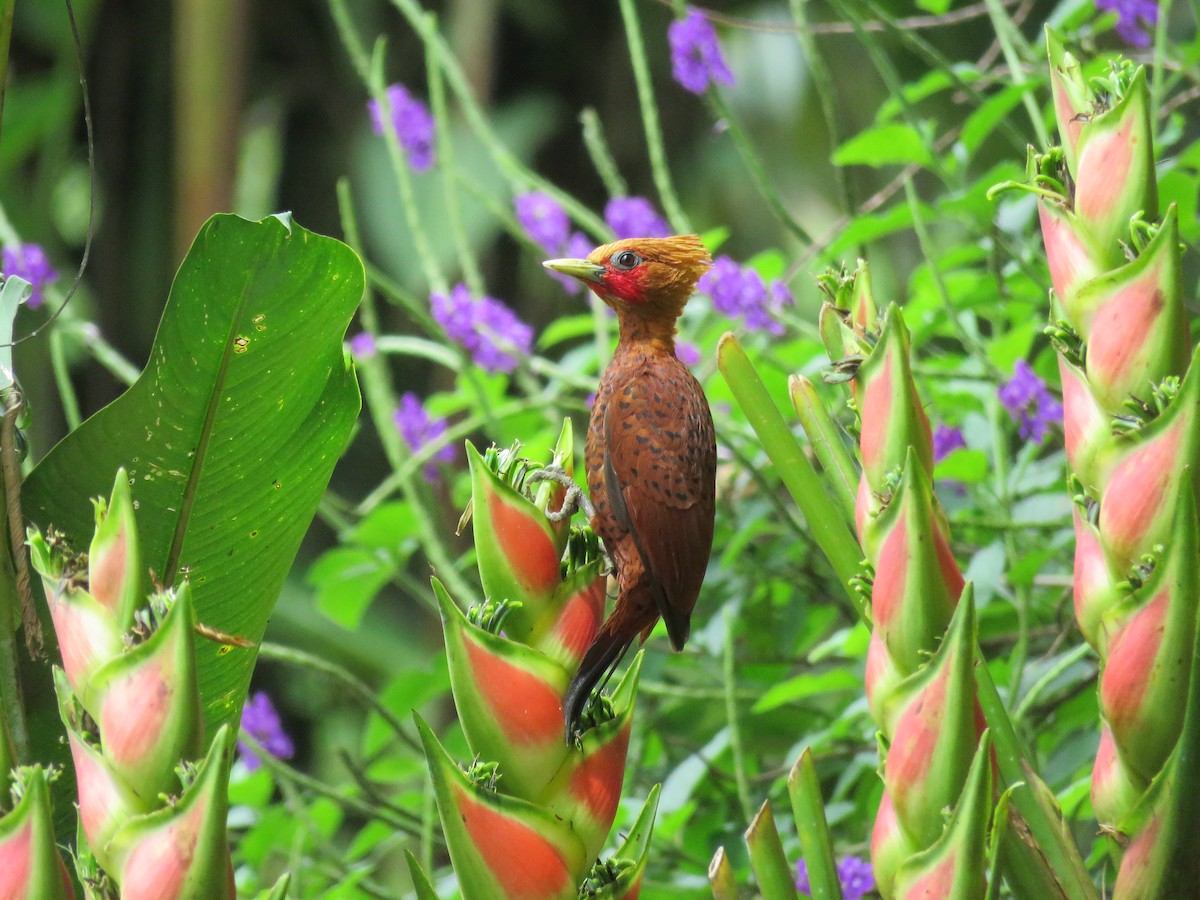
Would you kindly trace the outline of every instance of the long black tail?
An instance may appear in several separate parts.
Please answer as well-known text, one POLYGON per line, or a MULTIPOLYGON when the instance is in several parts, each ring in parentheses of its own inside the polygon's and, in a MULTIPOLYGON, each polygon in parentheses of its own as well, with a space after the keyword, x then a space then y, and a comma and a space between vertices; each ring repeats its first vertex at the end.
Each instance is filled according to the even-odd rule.
POLYGON ((617 633, 616 629, 610 629, 611 618, 605 622, 587 650, 575 675, 567 689, 563 702, 565 725, 565 740, 569 746, 578 727, 579 719, 593 691, 598 684, 606 683, 636 636, 636 630, 628 638, 617 633))

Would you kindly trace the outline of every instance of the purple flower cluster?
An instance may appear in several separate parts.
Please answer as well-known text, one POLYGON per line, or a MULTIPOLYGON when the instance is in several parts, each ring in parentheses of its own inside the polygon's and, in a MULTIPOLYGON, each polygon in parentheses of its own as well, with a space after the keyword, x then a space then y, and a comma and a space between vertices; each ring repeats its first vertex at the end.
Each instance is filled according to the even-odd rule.
MULTIPOLYGON (((541 192, 530 192, 513 198, 517 221, 533 241, 539 245, 548 256, 559 257, 583 258, 592 250, 592 243, 586 235, 579 231, 571 231, 569 217, 559 204, 549 195, 541 192)), ((583 287, 577 279, 558 273, 550 272, 570 294, 577 294, 583 287)))
POLYGON ((15 247, 5 246, 0 257, 0 277, 17 276, 31 283, 31 293, 25 304, 31 308, 36 308, 42 305, 45 299, 43 291, 46 286, 58 279, 59 274, 51 265, 43 249, 35 244, 26 243, 15 247))
MULTIPOLYGON (((393 84, 386 89, 387 104, 391 113, 390 125, 413 170, 419 172, 427 171, 434 165, 434 138, 435 122, 428 108, 419 100, 411 95, 402 84, 393 84)), ((374 131, 379 134, 385 134, 385 116, 382 104, 372 100, 367 103, 374 131)))
POLYGON ((683 341, 676 341, 675 349, 677 358, 686 366, 693 367, 699 364, 702 358, 701 350, 696 346, 690 343, 683 341))
POLYGON ((728 256, 719 256, 697 284, 697 289, 711 297, 715 311, 730 317, 741 316, 747 327, 754 330, 763 329, 778 336, 784 332, 784 325, 775 318, 781 308, 792 303, 793 298, 782 281, 776 279, 768 286, 760 274, 752 268, 741 266, 728 256))
MULTIPOLYGON (((294 744, 284 730, 279 716, 268 694, 259 690, 248 699, 243 709, 241 723, 241 731, 250 736, 262 750, 277 758, 290 759, 294 754, 294 744)), ((239 739, 238 748, 240 756, 248 770, 253 771, 261 766, 259 751, 248 743, 239 739)))
POLYGON ((641 237, 666 237, 671 235, 671 228, 664 218, 659 215, 650 201, 641 196, 613 198, 607 203, 604 213, 605 220, 615 233, 618 239, 641 237))
POLYGON ((470 352, 476 365, 488 372, 512 372, 516 367, 519 357, 531 352, 533 332, 530 326, 520 321, 510 308, 501 302, 486 296, 474 299, 467 285, 460 283, 448 294, 434 294, 431 298, 431 313, 450 338, 470 352))
POLYGON ((357 334, 352 337, 349 343, 352 354, 360 360, 365 360, 373 358, 377 353, 377 346, 374 336, 369 332, 364 331, 357 334))
MULTIPOLYGON (((858 900, 875 890, 876 886, 872 868, 868 861, 855 856, 847 856, 838 863, 836 869, 841 889, 843 900, 858 900)), ((800 860, 797 866, 796 888, 802 895, 811 896, 811 889, 805 860, 800 860)))
POLYGON ((733 84, 734 78, 723 57, 715 31, 706 17, 696 9, 689 9, 686 17, 672 22, 668 29, 668 40, 670 47, 673 77, 685 89, 695 94, 703 94, 710 84, 733 84))
POLYGON ((1062 423, 1063 407, 1049 392, 1044 381, 1037 376, 1025 360, 1017 360, 1013 378, 998 389, 998 398, 1013 419, 1018 422, 1018 433, 1024 439, 1039 443, 1044 440, 1049 425, 1062 423))
MULTIPOLYGON (((418 452, 432 441, 439 440, 446 433, 447 423, 444 418, 431 416, 414 393, 408 391, 400 398, 400 404, 394 414, 394 422, 403 439, 413 453, 418 452)), ((438 449, 432 458, 434 462, 452 463, 455 458, 455 449, 453 445, 447 444, 438 449)), ((436 480, 437 474, 436 468, 432 462, 424 468, 424 476, 430 481, 436 480)))
POLYGON ((932 433, 932 441, 934 461, 938 462, 955 450, 967 447, 964 435, 960 429, 939 423, 932 433))
POLYGON ((1151 36, 1145 29, 1157 24, 1159 13, 1157 0, 1096 0, 1095 6, 1098 11, 1116 13, 1117 19, 1115 29, 1120 37, 1128 44, 1135 47, 1148 47, 1151 42, 1151 36))

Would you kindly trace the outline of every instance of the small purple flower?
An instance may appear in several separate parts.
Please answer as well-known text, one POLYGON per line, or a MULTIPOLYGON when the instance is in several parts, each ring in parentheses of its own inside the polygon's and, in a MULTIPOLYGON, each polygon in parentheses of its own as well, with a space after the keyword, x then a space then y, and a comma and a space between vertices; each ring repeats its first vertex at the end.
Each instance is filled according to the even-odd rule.
POLYGON ((683 341, 676 341, 676 356, 686 366, 693 367, 699 364, 702 358, 701 350, 696 346, 690 343, 683 341))
MULTIPOLYGON (((858 900, 874 890, 876 886, 871 866, 868 861, 855 856, 848 856, 837 863, 836 869, 843 900, 858 900)), ((798 891, 805 896, 811 896, 811 888, 806 863, 802 858, 797 865, 797 873, 795 884, 798 891)))
POLYGON ((570 229, 570 220, 563 208, 550 196, 541 192, 532 192, 515 196, 514 203, 516 216, 519 223, 529 236, 548 254, 558 254, 567 242, 570 229))
POLYGON ((784 326, 775 317, 782 307, 793 302, 790 293, 781 281, 774 281, 769 288, 759 273, 752 268, 740 266, 728 256, 718 256, 710 270, 702 276, 697 285, 698 290, 709 295, 717 312, 730 317, 741 316, 747 327, 753 330, 765 330, 778 336, 784 332, 784 326))
MULTIPOLYGON (((268 694, 262 691, 256 691, 247 701, 243 709, 240 729, 252 738, 262 750, 279 759, 290 759, 294 754, 294 746, 290 737, 284 732, 280 718, 268 694)), ((240 756, 248 770, 253 771, 262 766, 258 750, 245 741, 239 740, 238 745, 240 756)))
POLYGON ((1018 422, 1018 432, 1021 438, 1041 444, 1050 425, 1061 423, 1063 412, 1061 404, 1049 392, 1043 380, 1036 374, 1025 360, 1017 360, 1013 378, 998 389, 998 398, 1013 419, 1018 422))
POLYGON ((960 429, 939 423, 933 432, 932 439, 934 461, 938 462, 947 456, 953 451, 967 446, 964 435, 960 429))
POLYGON ((607 203, 604 214, 605 221, 614 231, 618 239, 638 237, 666 237, 671 235, 671 227, 657 212, 649 201, 641 196, 613 198, 607 203))
MULTIPOLYGON (((394 131, 412 169, 418 172, 428 171, 434 164, 434 118, 422 102, 411 95, 402 84, 393 84, 386 89, 386 98, 391 114, 390 126, 394 131)), ((374 131, 379 134, 384 134, 385 125, 383 105, 373 100, 367 103, 374 131)))
POLYGON ((710 84, 733 84, 734 78, 722 55, 715 31, 706 17, 696 9, 689 9, 685 18, 672 22, 668 29, 668 40, 670 45, 673 77, 685 89, 697 95, 703 94, 710 84))
POLYGON ((875 889, 876 885, 872 868, 869 862, 856 856, 848 856, 839 862, 837 866, 837 872, 843 895, 843 900, 858 900, 875 889))
POLYGON ((431 298, 431 310, 435 319, 446 331, 449 337, 470 352, 476 365, 488 372, 511 372, 516 368, 519 356, 531 352, 533 332, 531 327, 520 321, 510 308, 501 302, 489 297, 474 298, 465 284, 460 283, 448 294, 434 294, 431 298))
POLYGON ((35 244, 27 243, 14 247, 5 246, 0 257, 0 269, 3 277, 14 276, 22 278, 31 283, 31 293, 25 304, 30 308, 38 308, 44 301, 43 288, 58 279, 59 273, 51 266, 43 249, 35 244))
POLYGON ((1117 13, 1117 20, 1115 29, 1119 36, 1128 44, 1135 47, 1148 47, 1151 42, 1151 35, 1144 29, 1157 24, 1159 13, 1157 0, 1096 0, 1095 5, 1098 11, 1117 13))
POLYGON ((377 346, 374 336, 369 332, 363 332, 356 334, 349 342, 352 354, 357 358, 361 360, 365 360, 373 358, 377 353, 377 346))
MULTIPOLYGON (((414 393, 406 392, 400 399, 400 404, 394 414, 394 422, 403 439, 413 453, 418 452, 431 442, 440 440, 447 430, 447 423, 444 418, 431 416, 414 393)), ((455 458, 455 449, 453 445, 447 444, 438 449, 424 471, 426 478, 431 481, 436 480, 437 471, 432 462, 452 463, 455 458)))

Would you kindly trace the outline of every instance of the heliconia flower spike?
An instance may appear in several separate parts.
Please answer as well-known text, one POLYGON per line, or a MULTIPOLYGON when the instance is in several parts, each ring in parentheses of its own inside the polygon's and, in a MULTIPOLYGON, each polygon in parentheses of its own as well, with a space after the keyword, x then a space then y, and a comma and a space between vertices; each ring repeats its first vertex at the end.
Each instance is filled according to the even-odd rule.
POLYGON ((944 525, 939 520, 928 477, 913 450, 909 448, 900 482, 887 507, 866 526, 864 543, 876 568, 871 595, 874 625, 893 663, 905 676, 914 672, 928 659, 927 652, 937 643, 950 621, 963 586, 963 578, 950 551, 944 525))
POLYGON ((1110 631, 1107 660, 1100 683, 1100 706, 1123 760, 1138 775, 1148 782, 1165 764, 1179 736, 1185 706, 1178 701, 1182 687, 1188 683, 1200 595, 1200 532, 1196 520, 1196 503, 1189 474, 1184 477, 1174 504, 1174 519, 1163 557, 1159 560, 1146 583, 1106 616, 1104 624, 1110 631))
POLYGON ((909 334, 897 307, 893 304, 885 312, 883 330, 873 351, 862 363, 854 382, 855 391, 861 420, 860 451, 864 478, 871 491, 865 496, 872 501, 886 490, 885 480, 889 472, 903 464, 911 446, 923 471, 931 475, 933 468, 931 429, 911 375, 909 355, 909 334))
POLYGON ((1073 210, 1080 223, 1087 229, 1107 266, 1119 265, 1125 258, 1120 243, 1128 237, 1132 217, 1139 214, 1147 222, 1158 217, 1157 183, 1155 176, 1149 89, 1144 68, 1138 66, 1123 93, 1110 108, 1089 117, 1080 130, 1076 150, 1075 186, 1073 210))
POLYGON ((938 810, 953 806, 962 791, 977 745, 979 732, 974 689, 974 609, 972 592, 967 586, 940 648, 927 666, 898 686, 890 704, 896 708, 888 718, 894 725, 884 767, 884 782, 901 826, 919 847, 930 847, 941 834, 942 820, 938 810))
POLYGON ((986 890, 986 836, 991 814, 991 775, 992 765, 989 734, 985 731, 981 737, 961 794, 956 800, 953 813, 943 835, 929 848, 905 861, 896 874, 894 897, 898 900, 918 900, 983 896, 986 890))
POLYGON ((472 518, 478 567, 485 594, 492 601, 519 601, 521 606, 512 610, 506 622, 506 631, 513 639, 526 642, 537 639, 555 617, 544 615, 560 582, 560 560, 563 550, 562 537, 537 506, 500 478, 485 462, 482 456, 468 442, 467 455, 472 476, 473 513, 472 518))
POLYGON ((119 848, 121 900, 186 900, 190 898, 232 899, 236 896, 227 833, 229 771, 234 757, 236 732, 225 724, 215 735, 207 754, 194 774, 194 779, 175 804, 150 814, 132 820, 113 838, 113 845, 119 848))
POLYGON ((589 863, 583 844, 569 824, 544 808, 524 800, 499 794, 492 787, 474 782, 457 766, 419 715, 413 714, 430 769, 447 846, 464 897, 520 897, 532 900, 574 900, 580 880, 589 863))
POLYGON ((1124 411, 1125 401, 1132 397, 1149 402, 1151 388, 1169 376, 1182 375, 1188 363, 1190 348, 1188 317, 1182 298, 1176 207, 1172 205, 1153 239, 1135 260, 1090 281, 1078 291, 1077 302, 1088 324, 1080 333, 1087 342, 1086 371, 1092 393, 1100 407, 1111 415, 1124 411))
POLYGON ((195 667, 194 618, 190 588, 186 582, 179 587, 165 619, 148 639, 107 664, 92 676, 79 700, 97 722, 104 754, 116 773, 144 799, 178 789, 174 766, 182 759, 200 754, 203 719, 195 667))
POLYGON ((88 590, 93 598, 112 613, 118 628, 125 631, 132 625, 134 612, 142 596, 140 556, 133 504, 130 492, 128 477, 124 469, 118 469, 111 496, 107 503, 101 498, 94 499, 96 527, 88 553, 88 590))
POLYGON ((1116 572, 1124 572, 1141 556, 1166 539, 1174 513, 1172 502, 1179 495, 1181 479, 1200 451, 1200 367, 1195 355, 1176 398, 1163 414, 1140 430, 1126 448, 1115 454, 1110 476, 1101 499, 1098 527, 1110 567, 1116 572))
POLYGON ((435 578, 432 585, 441 610, 453 696, 470 748, 484 759, 499 763, 505 791, 531 801, 537 797, 570 751, 562 739, 563 723, 562 701, 571 673, 536 650, 524 644, 497 636, 471 624, 435 578))
POLYGON ((18 768, 17 776, 20 798, 12 810, 0 817, 0 899, 35 898, 42 900, 73 900, 75 895, 72 882, 55 843, 49 784, 46 771, 39 766, 18 768))

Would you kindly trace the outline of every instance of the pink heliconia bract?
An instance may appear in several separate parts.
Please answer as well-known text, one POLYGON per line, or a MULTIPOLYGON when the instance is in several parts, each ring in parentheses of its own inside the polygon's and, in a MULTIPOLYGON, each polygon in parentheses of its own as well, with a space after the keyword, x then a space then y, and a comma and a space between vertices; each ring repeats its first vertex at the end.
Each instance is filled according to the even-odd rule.
POLYGON ((71 880, 55 842, 49 783, 46 771, 39 766, 19 768, 15 775, 21 786, 21 798, 8 813, 0 816, 0 897, 4 900, 74 900, 75 895, 71 880))

